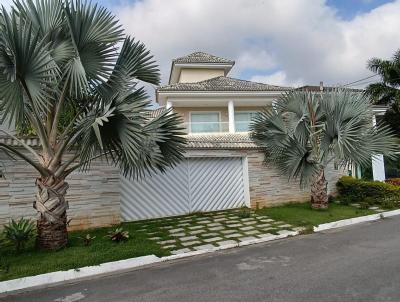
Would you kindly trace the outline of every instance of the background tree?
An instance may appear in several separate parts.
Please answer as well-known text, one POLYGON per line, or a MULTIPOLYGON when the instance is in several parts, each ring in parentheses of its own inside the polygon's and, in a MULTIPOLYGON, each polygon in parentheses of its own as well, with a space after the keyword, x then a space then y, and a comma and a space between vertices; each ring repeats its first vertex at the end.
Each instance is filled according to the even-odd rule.
POLYGON ((342 167, 347 167, 352 164, 356 164, 364 166, 370 164, 371 156, 379 153, 394 157, 393 152, 399 149, 395 137, 387 126, 378 127, 372 126, 372 105, 364 94, 341 90, 331 92, 315 93, 300 91, 293 91, 283 95, 274 108, 268 107, 256 117, 251 127, 251 134, 254 141, 265 150, 265 163, 272 165, 290 179, 300 180, 300 185, 304 188, 311 185, 311 207, 317 209, 328 207, 327 181, 325 177, 325 171, 328 165, 335 163, 342 167))
POLYGON ((393 56, 392 60, 387 60, 376 58, 371 59, 368 63, 368 69, 379 75, 381 79, 380 82, 371 84, 366 88, 366 92, 373 100, 376 104, 389 105, 390 107, 384 116, 383 119, 386 124, 390 125, 395 132, 397 136, 400 136, 400 112, 399 108, 400 104, 400 48, 393 56))
POLYGON ((39 177, 35 180, 38 190, 33 207, 41 214, 37 223, 38 245, 44 249, 55 249, 67 245, 67 202, 65 198, 68 186, 66 179, 76 169, 87 171, 94 159, 103 159, 117 166, 127 177, 141 177, 147 171, 157 171, 174 164, 182 158, 182 149, 185 142, 181 135, 180 121, 175 114, 167 110, 156 117, 151 117, 146 92, 137 84, 141 81, 153 84, 159 84, 159 71, 152 57, 143 44, 125 36, 117 20, 105 9, 96 5, 92 6, 85 1, 39 0, 16 1, 10 12, 2 8, 0 16, 0 112, 2 120, 6 120, 20 128, 32 128, 40 141, 41 151, 35 150, 11 133, 5 133, 19 142, 23 150, 1 143, 0 148, 9 154, 24 160, 37 170, 39 177))

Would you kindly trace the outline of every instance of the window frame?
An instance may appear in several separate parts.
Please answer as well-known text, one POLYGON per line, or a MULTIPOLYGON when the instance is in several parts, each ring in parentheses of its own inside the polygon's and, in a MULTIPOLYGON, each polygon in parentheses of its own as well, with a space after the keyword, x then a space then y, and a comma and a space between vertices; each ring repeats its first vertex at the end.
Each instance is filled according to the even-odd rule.
POLYGON ((203 110, 199 111, 189 111, 189 134, 193 134, 210 133, 221 133, 221 111, 214 111, 203 110), (218 115, 218 132, 192 132, 192 114, 196 114, 196 113, 200 114, 211 113, 217 113, 218 115))
MULTIPOLYGON (((234 120, 235 124, 235 133, 246 133, 250 131, 237 131, 236 122, 237 122, 235 114, 236 115, 238 113, 252 113, 256 114, 260 112, 259 111, 253 110, 246 110, 240 111, 242 110, 236 110, 238 111, 235 110, 234 114, 235 122, 234 120)), ((249 124, 251 121, 250 119, 249 124)))

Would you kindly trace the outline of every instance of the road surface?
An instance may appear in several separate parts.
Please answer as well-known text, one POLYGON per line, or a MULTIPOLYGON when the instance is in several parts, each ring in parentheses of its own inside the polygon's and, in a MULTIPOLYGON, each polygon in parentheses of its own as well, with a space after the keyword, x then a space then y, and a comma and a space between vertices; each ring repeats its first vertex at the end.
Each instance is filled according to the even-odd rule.
POLYGON ((229 250, 167 263, 163 263, 122 274, 85 281, 74 284, 39 290, 1 298, 1 302, 5 301, 26 302, 30 301, 81 302, 141 301, 146 302, 160 301, 164 302, 233 301, 282 301, 286 302, 361 301, 400 301, 400 217, 374 222, 322 233, 296 237, 280 241, 229 250))

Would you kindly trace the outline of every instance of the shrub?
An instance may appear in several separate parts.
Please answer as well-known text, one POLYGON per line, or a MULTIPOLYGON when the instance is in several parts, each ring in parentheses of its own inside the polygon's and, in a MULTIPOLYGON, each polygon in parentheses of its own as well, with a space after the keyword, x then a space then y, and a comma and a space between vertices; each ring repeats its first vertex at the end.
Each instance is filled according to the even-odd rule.
POLYGON ((9 263, 4 257, 0 257, 0 274, 4 273, 5 274, 9 272, 10 265, 9 263))
POLYGON ((251 217, 251 209, 245 206, 243 206, 238 212, 238 216, 241 218, 247 218, 251 217))
POLYGON ((12 219, 10 223, 4 226, 4 238, 15 246, 16 251, 19 251, 24 248, 27 242, 34 237, 35 233, 35 224, 31 221, 27 219, 22 218, 17 222, 12 219))
POLYGON ((82 240, 84 245, 87 246, 89 246, 96 237, 97 236, 93 236, 93 238, 90 234, 86 234, 86 236, 82 237, 77 237, 82 240))
POLYGON ((388 199, 384 199, 380 204, 382 208, 387 209, 394 209, 398 207, 398 202, 393 201, 395 200, 388 199))
POLYGON ((368 202, 362 202, 359 204, 359 208, 362 209, 369 209, 370 205, 368 202))
POLYGON ((351 202, 361 202, 367 198, 368 203, 379 203, 386 198, 390 197, 394 200, 400 200, 400 187, 395 186, 391 184, 377 181, 368 181, 356 179, 348 176, 340 178, 337 184, 338 191, 341 197, 346 199, 351 202))
POLYGON ((385 180, 386 183, 396 186, 400 186, 400 178, 392 178, 385 180))
POLYGON ((109 232, 107 236, 108 237, 113 241, 117 243, 127 240, 129 237, 129 233, 128 231, 124 231, 123 228, 118 228, 114 230, 109 232))

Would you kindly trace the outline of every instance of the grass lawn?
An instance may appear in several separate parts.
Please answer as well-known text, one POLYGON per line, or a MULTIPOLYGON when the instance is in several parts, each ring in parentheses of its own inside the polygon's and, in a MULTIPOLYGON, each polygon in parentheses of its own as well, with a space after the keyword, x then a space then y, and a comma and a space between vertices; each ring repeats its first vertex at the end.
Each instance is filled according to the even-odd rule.
POLYGON ((343 205, 332 203, 329 204, 329 208, 326 210, 312 210, 309 203, 295 203, 276 207, 257 209, 257 215, 266 215, 273 219, 284 221, 290 224, 297 226, 310 227, 329 222, 350 218, 372 214, 376 213, 375 211, 367 209, 359 209, 352 206, 343 205))
MULTIPOLYGON (((102 228, 90 230, 70 232, 69 237, 69 245, 67 248, 53 252, 47 252, 39 251, 34 248, 34 242, 30 243, 23 252, 18 253, 11 247, 0 247, 0 281, 46 273, 55 271, 72 269, 87 266, 100 264, 106 262, 119 260, 153 254, 160 256, 170 255, 169 251, 163 249, 155 242, 148 238, 156 236, 167 239, 168 233, 159 228, 165 223, 161 220, 153 221, 126 223, 122 224, 123 229, 129 231, 130 238, 126 242, 116 243, 105 237, 109 230, 117 228, 102 228), (96 236, 90 246, 84 246, 83 240, 78 237, 83 237, 88 233, 92 236, 96 236)), ((170 220, 169 225, 174 224, 170 220)))
MULTIPOLYGON (((205 244, 204 238, 215 237, 225 240, 232 238, 225 238, 226 234, 213 229, 218 220, 223 230, 229 230, 242 236, 249 236, 243 228, 248 226, 248 217, 241 217, 240 211, 231 210, 211 213, 198 213, 184 216, 126 223, 122 224, 123 229, 129 232, 130 237, 126 242, 116 243, 106 237, 109 231, 118 227, 70 232, 69 237, 70 238, 68 247, 58 251, 46 252, 36 250, 32 241, 23 252, 18 253, 11 247, 0 246, 0 281, 41 274, 56 271, 72 269, 141 256, 153 254, 160 256, 170 255, 170 251, 187 247, 183 242, 177 239, 173 248, 165 242, 175 238, 168 230, 173 229, 179 229, 183 236, 192 236, 192 232, 199 232, 198 228, 202 229, 196 240, 197 245, 205 244), (82 238, 88 234, 96 237, 90 246, 85 246, 82 238), (152 240, 153 236, 159 239, 152 240), (235 227, 231 226, 233 220, 235 227), (164 244, 164 249, 160 244, 164 244)), ((329 210, 319 211, 311 210, 309 204, 301 203, 259 210, 251 217, 257 221, 266 217, 288 223, 294 226, 311 226, 332 221, 375 213, 371 210, 358 209, 354 207, 335 204, 331 204, 329 210)), ((284 223, 273 224, 266 227, 264 222, 254 224, 253 229, 258 230, 258 233, 266 232, 274 234, 281 229, 279 225, 284 223)))

